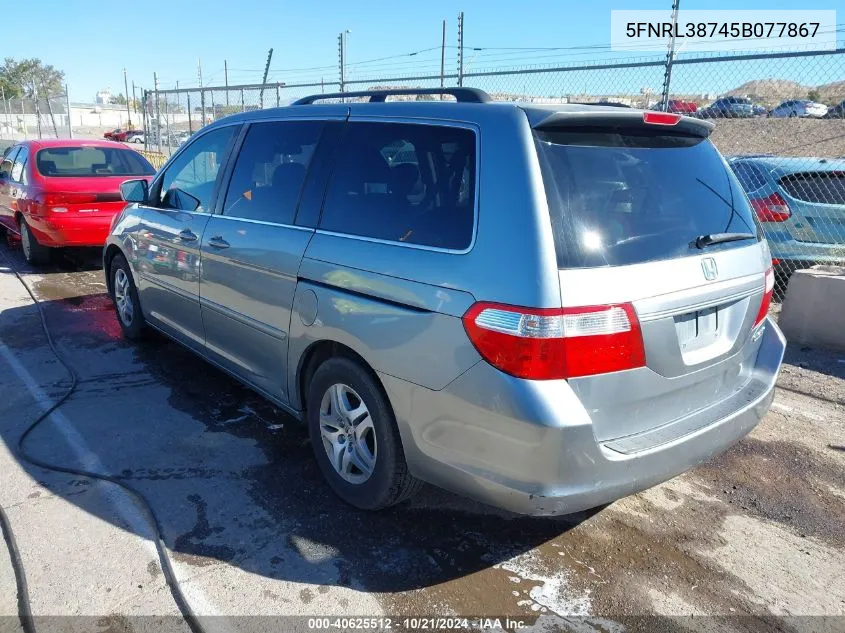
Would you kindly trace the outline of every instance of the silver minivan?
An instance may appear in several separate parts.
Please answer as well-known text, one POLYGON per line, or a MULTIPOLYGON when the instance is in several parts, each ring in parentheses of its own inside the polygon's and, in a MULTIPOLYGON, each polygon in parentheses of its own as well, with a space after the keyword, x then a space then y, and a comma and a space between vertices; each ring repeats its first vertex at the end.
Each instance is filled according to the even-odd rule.
POLYGON ((122 330, 136 340, 147 326, 163 332, 307 423, 318 465, 336 494, 359 508, 380 509, 408 498, 424 481, 522 514, 563 514, 599 506, 666 480, 727 448, 750 431, 768 410, 785 348, 784 337, 767 315, 773 287, 771 255, 740 185, 708 138, 713 124, 675 114, 601 106, 494 103, 480 90, 457 88, 315 95, 283 108, 248 112, 224 118, 202 129, 171 158, 151 183, 130 180, 121 188, 128 207, 116 219, 104 250, 104 268, 122 330), (448 101, 398 101, 391 95, 446 94, 448 101))

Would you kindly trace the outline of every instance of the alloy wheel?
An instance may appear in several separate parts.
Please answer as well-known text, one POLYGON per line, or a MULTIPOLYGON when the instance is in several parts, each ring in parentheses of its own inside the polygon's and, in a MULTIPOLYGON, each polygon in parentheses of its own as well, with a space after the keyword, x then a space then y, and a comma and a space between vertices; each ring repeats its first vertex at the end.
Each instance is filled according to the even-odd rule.
POLYGON ((325 392, 321 400, 319 416, 321 437, 330 463, 336 472, 346 481, 353 484, 362 484, 372 476, 376 463, 378 446, 374 424, 368 408, 359 395, 349 385, 337 383, 330 386, 325 392))
POLYGON ((131 326, 134 316, 134 307, 130 292, 130 283, 128 275, 122 268, 118 268, 115 273, 114 282, 114 293, 117 310, 122 323, 127 327, 131 326))

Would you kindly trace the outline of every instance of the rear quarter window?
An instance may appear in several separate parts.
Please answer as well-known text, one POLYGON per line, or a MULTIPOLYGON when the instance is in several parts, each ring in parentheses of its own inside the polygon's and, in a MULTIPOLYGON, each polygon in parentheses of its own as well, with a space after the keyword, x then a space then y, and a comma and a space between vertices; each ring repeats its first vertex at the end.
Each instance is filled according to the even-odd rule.
MULTIPOLYGON (((676 258, 702 252, 692 245, 698 236, 720 233, 749 233, 759 238, 759 232, 748 203, 735 177, 711 143, 700 137, 649 131, 638 128, 563 128, 537 131, 536 141, 550 212, 559 268, 573 268, 624 265, 676 258)), ((749 241, 743 240, 711 246, 710 251, 748 246, 749 241)))
POLYGON ((767 180, 765 174, 760 168, 748 162, 735 162, 730 164, 731 169, 746 192, 752 192, 763 187, 767 184, 767 180))
POLYGON ((474 132, 467 128, 421 124, 351 122, 338 154, 322 213, 320 228, 329 231, 401 243, 456 250, 468 249, 472 241, 475 214, 476 141, 474 132))

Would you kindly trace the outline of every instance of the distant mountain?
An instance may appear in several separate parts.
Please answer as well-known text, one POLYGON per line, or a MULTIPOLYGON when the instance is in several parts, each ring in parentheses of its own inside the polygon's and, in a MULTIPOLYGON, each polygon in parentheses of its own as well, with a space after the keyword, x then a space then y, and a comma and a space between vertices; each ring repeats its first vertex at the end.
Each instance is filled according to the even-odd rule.
POLYGON ((791 80, 772 79, 750 80, 724 94, 732 96, 746 96, 760 100, 771 101, 780 101, 788 99, 802 99, 807 98, 808 93, 812 90, 818 91, 821 101, 828 103, 838 103, 845 98, 845 79, 817 86, 807 86, 791 80))
POLYGON ((792 98, 805 98, 811 87, 806 86, 790 80, 767 79, 749 81, 726 93, 728 96, 743 96, 785 99, 792 98))

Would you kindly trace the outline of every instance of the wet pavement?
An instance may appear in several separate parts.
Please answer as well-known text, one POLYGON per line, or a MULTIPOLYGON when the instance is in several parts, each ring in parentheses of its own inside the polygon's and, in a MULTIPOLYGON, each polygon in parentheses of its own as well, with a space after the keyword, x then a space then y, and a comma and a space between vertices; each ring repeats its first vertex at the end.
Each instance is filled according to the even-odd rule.
MULTIPOLYGON (((593 513, 553 519, 520 518, 429 487, 407 504, 376 514, 360 512, 338 501, 320 478, 304 427, 266 401, 174 343, 154 334, 139 345, 122 339, 95 252, 61 258, 47 269, 31 270, 16 249, 0 246, 40 299, 59 350, 79 375, 78 389, 63 407, 28 438, 30 452, 42 459, 120 476, 145 494, 157 514, 181 585, 196 612, 214 617, 212 630, 242 630, 240 615, 478 616, 536 620, 540 631, 711 630, 813 630, 845 630, 845 355, 790 348, 772 411, 753 433, 726 453, 676 479, 593 513), (711 615, 722 619, 651 619, 652 615, 711 615), (751 616, 771 616, 793 617, 774 621, 751 616)), ((27 424, 69 385, 67 376, 48 349, 36 312, 0 254, 0 503, 11 515, 26 564, 35 614, 97 616, 97 630, 155 630, 152 618, 176 615, 141 510, 114 486, 33 469, 17 457, 17 441, 27 424)), ((0 561, 0 631, 14 622, 14 583, 6 560, 0 561)))

